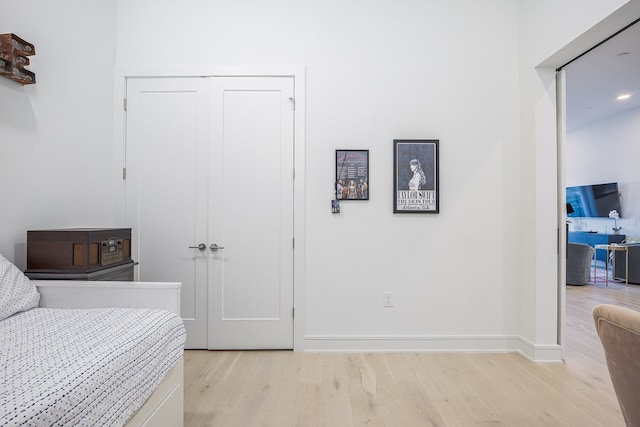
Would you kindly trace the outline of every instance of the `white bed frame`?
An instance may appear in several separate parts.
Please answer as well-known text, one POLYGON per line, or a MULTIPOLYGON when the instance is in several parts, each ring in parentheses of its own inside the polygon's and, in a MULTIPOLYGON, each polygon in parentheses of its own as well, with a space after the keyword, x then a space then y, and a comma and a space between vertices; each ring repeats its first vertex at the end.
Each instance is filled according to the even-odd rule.
MULTIPOLYGON (((152 308, 165 309, 180 314, 180 282, 139 282, 48 280, 33 280, 41 294, 40 307, 51 308, 101 308, 105 307, 132 308, 152 308)), ((182 427, 184 422, 183 407, 183 357, 167 374, 154 392, 140 409, 127 423, 124 427, 182 427)))

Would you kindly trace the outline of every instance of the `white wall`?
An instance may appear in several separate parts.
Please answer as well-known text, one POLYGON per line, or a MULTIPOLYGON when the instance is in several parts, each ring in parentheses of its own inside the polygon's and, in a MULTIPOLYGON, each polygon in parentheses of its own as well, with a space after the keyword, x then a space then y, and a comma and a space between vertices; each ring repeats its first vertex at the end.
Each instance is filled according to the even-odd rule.
POLYGON ((323 2, 236 0, 174 2, 145 0, 87 1, 60 0, 51 7, 32 0, 5 4, 0 23, 35 43, 38 53, 32 67, 40 80, 33 87, 17 88, 10 81, 1 82, 2 99, 10 98, 11 110, 2 104, 0 142, 2 149, 0 180, 14 184, 4 202, 14 209, 1 211, 0 247, 10 258, 23 241, 26 228, 106 224, 114 218, 105 212, 113 208, 111 179, 113 142, 122 143, 119 130, 112 137, 114 117, 113 66, 132 66, 298 64, 306 66, 306 307, 306 348, 373 348, 514 349, 522 336, 526 353, 536 356, 536 351, 557 351, 557 289, 555 271, 556 202, 553 174, 548 174, 539 159, 554 153, 555 101, 550 94, 554 73, 534 71, 534 67, 624 3, 611 0, 587 7, 576 1, 564 0, 572 9, 559 9, 556 2, 496 0, 414 1, 331 0, 323 2), (392 142, 394 138, 440 138, 441 213, 437 215, 392 215, 392 142), (341 215, 332 215, 329 208, 334 176, 335 148, 369 148, 371 163, 371 201, 343 204, 341 215), (76 65, 68 66, 73 38, 85 48, 76 65), (395 308, 382 308, 382 291, 395 292, 395 308), (558 11, 566 19, 547 22, 558 11))
MULTIPOLYGON (((621 200, 623 219, 617 223, 622 227, 621 233, 633 239, 640 239, 640 227, 637 222, 640 217, 640 177, 638 173, 638 159, 640 159, 640 107, 627 112, 610 117, 580 128, 567 132, 566 153, 566 178, 567 186, 572 186, 613 182, 618 182, 620 191, 622 195, 621 200)), ((591 230, 612 233, 613 221, 609 219, 585 218, 581 219, 573 219, 569 229, 576 230, 591 230)))
POLYGON ((31 65, 27 68, 36 74, 37 84, 22 86, 0 77, 0 181, 2 185, 0 207, 0 252, 24 269, 26 262, 26 231, 30 229, 84 226, 111 226, 113 221, 112 173, 113 133, 113 71, 115 60, 115 2, 98 0, 65 0, 61 2, 43 2, 35 0, 3 1, 0 16, 0 32, 12 32, 35 45, 36 55, 31 57, 31 65))
POLYGON ((517 139, 517 7, 512 1, 401 2, 324 1, 304 4, 290 0, 273 2, 249 1, 190 1, 188 7, 181 3, 131 0, 118 2, 118 67, 150 65, 172 66, 177 54, 195 66, 213 64, 228 65, 290 63, 306 66, 307 155, 306 222, 306 331, 308 347, 331 348, 344 338, 363 341, 362 346, 390 344, 363 342, 378 337, 417 338, 409 345, 426 346, 420 339, 434 337, 500 337, 515 335, 516 255, 503 248, 505 211, 516 191, 516 171, 504 167, 509 144, 517 139), (440 215, 396 215, 392 213, 393 138, 439 138, 441 142, 440 170, 440 215), (343 202, 341 215, 333 215, 329 209, 335 172, 334 155, 335 148, 362 148, 371 150, 371 201, 355 203, 343 202), (396 307, 386 310, 382 305, 382 291, 394 291, 396 307))

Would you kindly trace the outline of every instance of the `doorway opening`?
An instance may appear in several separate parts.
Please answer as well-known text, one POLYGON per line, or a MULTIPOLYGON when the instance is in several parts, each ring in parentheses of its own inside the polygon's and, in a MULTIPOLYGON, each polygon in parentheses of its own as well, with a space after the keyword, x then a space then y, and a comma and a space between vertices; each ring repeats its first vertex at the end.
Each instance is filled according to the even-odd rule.
POLYGON ((591 270, 589 281, 585 286, 565 286, 566 270, 566 246, 588 232, 604 240, 614 233, 614 221, 605 215, 568 217, 569 200, 565 195, 565 189, 569 187, 614 182, 618 184, 622 195, 622 225, 626 233, 621 238, 640 236, 640 228, 636 227, 634 218, 640 211, 640 190, 636 196, 632 183, 635 179, 625 164, 627 158, 633 157, 634 149, 626 145, 629 140, 637 140, 637 134, 631 134, 629 123, 640 121, 640 50, 635 47, 640 39, 640 20, 635 20, 556 69, 557 98, 558 158, 558 216, 560 252, 558 273, 559 340, 564 354, 578 351, 599 353, 599 342, 595 333, 582 336, 579 344, 571 337, 567 337, 567 332, 591 331, 593 324, 590 309, 580 309, 580 301, 589 298, 596 303, 630 304, 636 287, 626 288, 624 283, 609 282, 607 287, 604 272, 606 266, 610 281, 613 276, 613 263, 601 252, 595 262, 600 268, 601 278, 591 270), (616 97, 626 92, 634 92, 636 96, 621 103, 616 97))

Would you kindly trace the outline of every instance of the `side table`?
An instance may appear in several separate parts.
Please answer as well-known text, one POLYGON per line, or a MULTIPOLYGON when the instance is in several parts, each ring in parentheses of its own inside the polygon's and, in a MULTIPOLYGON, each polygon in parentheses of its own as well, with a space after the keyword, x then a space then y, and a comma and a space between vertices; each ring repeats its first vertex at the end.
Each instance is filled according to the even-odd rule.
MULTIPOLYGON (((595 282, 596 278, 596 270, 597 250, 606 250, 605 267, 605 283, 608 288, 609 259, 610 252, 620 251, 624 251, 626 255, 625 259, 626 267, 625 283, 628 287, 628 248, 626 245, 612 244, 598 244, 593 247, 595 248, 594 255, 594 268, 593 266, 594 274, 593 274, 595 282)), ((613 261, 615 264, 615 256, 613 261)), ((613 271, 612 273, 612 280, 613 278, 613 271)))

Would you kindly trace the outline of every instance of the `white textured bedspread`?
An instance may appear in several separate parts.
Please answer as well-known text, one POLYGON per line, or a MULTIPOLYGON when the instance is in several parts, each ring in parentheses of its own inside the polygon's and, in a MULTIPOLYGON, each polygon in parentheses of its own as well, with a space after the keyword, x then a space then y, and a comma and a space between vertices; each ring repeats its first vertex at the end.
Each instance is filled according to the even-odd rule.
POLYGON ((138 410, 183 353, 185 334, 183 322, 177 314, 168 311, 145 309, 55 309, 35 308, 0 321, 0 426, 121 426, 138 410))

